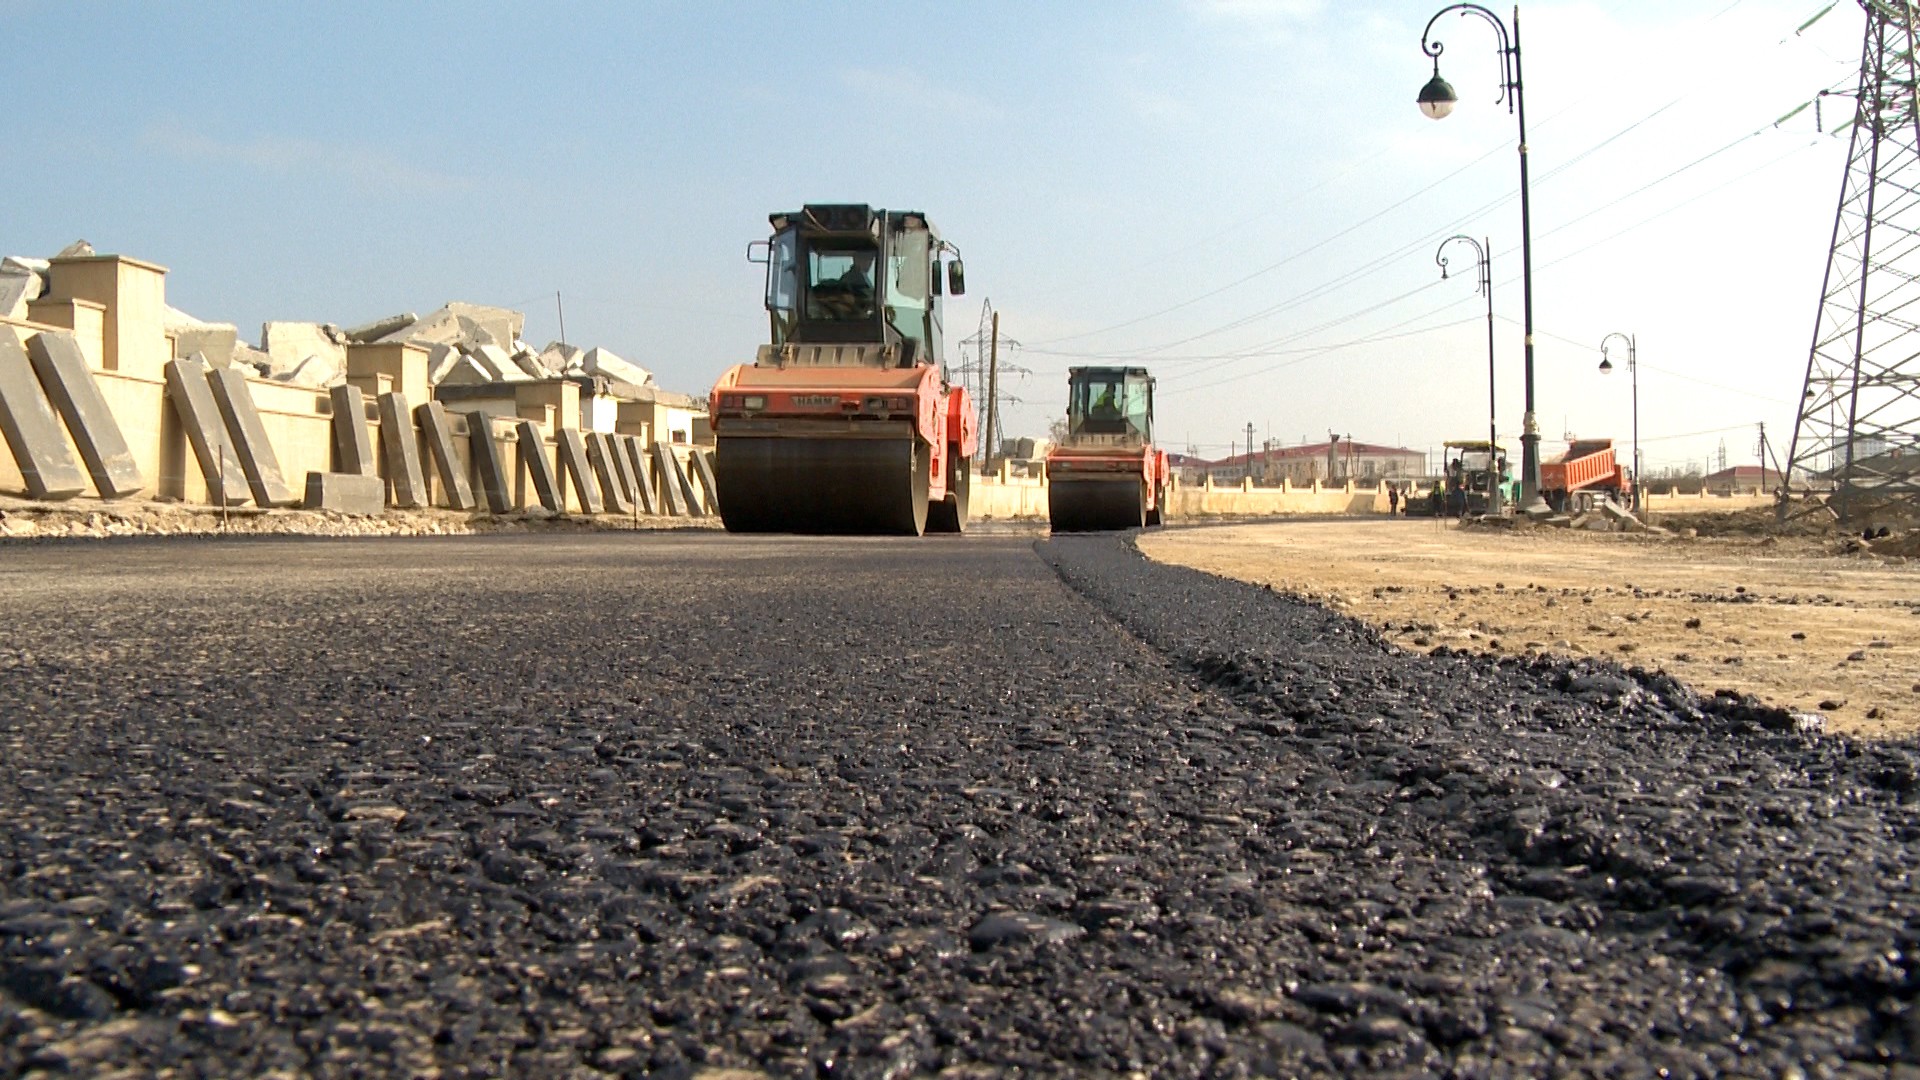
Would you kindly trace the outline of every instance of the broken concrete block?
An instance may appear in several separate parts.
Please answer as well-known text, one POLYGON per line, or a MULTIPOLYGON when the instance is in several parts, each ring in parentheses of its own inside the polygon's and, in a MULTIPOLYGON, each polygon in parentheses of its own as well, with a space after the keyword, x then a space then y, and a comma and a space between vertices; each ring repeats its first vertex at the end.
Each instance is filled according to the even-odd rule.
POLYGON ((173 405, 202 474, 214 505, 243 505, 250 496, 249 484, 226 431, 226 426, 206 376, 208 367, 200 357, 169 361, 164 368, 167 396, 173 405))
POLYGON ((269 355, 243 343, 235 343, 226 366, 235 368, 248 377, 268 378, 272 372, 272 363, 269 355))
POLYGON ((678 517, 699 516, 695 511, 696 499, 689 482, 670 444, 665 442, 654 442, 652 449, 652 455, 656 474, 659 478, 663 506, 669 515, 678 517))
POLYGON ((163 308, 162 321, 166 334, 174 339, 174 358, 184 358, 199 354, 215 366, 228 366, 238 345, 238 330, 234 324, 209 322, 195 317, 170 306, 163 308))
POLYGON ((384 484, 378 477, 332 472, 308 472, 304 505, 309 510, 327 510, 345 514, 364 516, 377 516, 384 513, 384 484))
POLYGON ((511 353, 510 357, 514 365, 530 379, 539 379, 548 378, 552 375, 541 363, 537 355, 528 350, 520 349, 511 353))
POLYGON ((404 394, 394 391, 380 394, 377 400, 377 409, 380 422, 380 451, 385 477, 393 492, 393 505, 410 510, 427 506, 428 492, 417 440, 404 394))
POLYGON ((467 356, 487 374, 491 381, 526 381, 531 377, 516 364, 506 351, 498 345, 484 344, 467 349, 467 356))
POLYGON ((717 488, 711 460, 711 451, 695 448, 689 454, 689 463, 692 467, 693 477, 697 480, 703 496, 701 503, 709 513, 718 511, 717 488))
POLYGON ((66 499, 84 492, 87 480, 70 453, 51 404, 44 395, 22 343, 20 332, 12 326, 0 326, 0 429, 22 475, 29 495, 36 499, 66 499))
POLYGON ((498 446, 493 439, 490 413, 474 411, 466 414, 470 457, 490 514, 504 514, 512 509, 505 472, 498 446))
POLYGON ((350 343, 367 343, 400 333, 415 324, 419 320, 416 314, 408 312, 390 316, 344 330, 341 335, 350 343))
POLYGON ((27 320, 29 313, 27 304, 43 295, 44 281, 40 274, 29 271, 16 272, 10 268, 0 269, 0 318, 27 320))
POLYGON ((222 415, 225 428, 256 504, 262 507, 290 506, 299 501, 299 497, 284 480, 277 460, 243 374, 231 368, 212 368, 206 374, 216 403, 222 415))
POLYGON ((108 499, 132 496, 146 485, 119 426, 102 395, 76 338, 68 331, 44 331, 27 342, 27 351, 47 397, 64 422, 100 497, 108 499))
POLYGON ((433 385, 438 385, 457 362, 463 358, 457 349, 449 345, 436 343, 428 346, 428 382, 433 385))
POLYGON ((649 384, 652 380, 652 374, 641 366, 618 356, 605 349, 596 347, 587 351, 580 359, 580 368, 588 373, 601 375, 608 378, 638 386, 649 384))
POLYGON ((512 310, 457 302, 453 302, 421 318, 408 327, 389 333, 383 340, 404 340, 426 345, 437 344, 476 346, 485 344, 508 346, 521 336, 525 315, 512 310))
POLYGON ((583 349, 558 341, 547 343, 538 355, 542 366, 551 374, 555 375, 563 373, 573 367, 584 353, 583 349))
POLYGON ((334 333, 324 324, 308 322, 267 322, 262 326, 261 347, 272 358, 275 372, 290 371, 300 366, 310 357, 318 357, 332 362, 332 367, 344 373, 346 365, 345 347, 335 340, 334 333))
POLYGON ((635 481, 636 499, 642 512, 649 515, 659 514, 659 505, 656 499, 654 485, 640 437, 627 435, 616 437, 629 463, 635 481))
POLYGON ((443 405, 436 401, 430 401, 416 408, 414 412, 428 456, 432 461, 449 508, 462 511, 474 509, 475 503, 472 488, 456 454, 451 424, 443 405))
MULTIPOLYGON (((344 366, 329 356, 313 355, 288 368, 276 368, 270 377, 275 381, 316 389, 327 389, 340 384, 345 378, 344 366)), ((276 363, 269 357, 269 364, 276 363)))
POLYGON ((444 370, 440 379, 432 380, 438 385, 456 386, 485 384, 497 381, 473 357, 454 352, 450 365, 444 370))
POLYGON ((89 257, 96 254, 94 247, 84 239, 79 239, 61 249, 54 257, 56 259, 89 257))
POLYGON ((587 457, 600 489, 603 504, 609 512, 625 514, 633 511, 631 484, 624 466, 624 458, 616 450, 609 435, 601 432, 590 432, 585 437, 587 457))
POLYGON ((536 499, 543 508, 555 514, 563 513, 564 509, 553 467, 545 455, 544 439, 538 426, 528 419, 517 422, 517 433, 520 463, 530 477, 536 499))
POLYGON ((342 385, 330 388, 329 394, 332 410, 331 426, 337 471, 377 477, 370 432, 366 420, 363 393, 357 386, 342 385))
POLYGON ((573 428, 562 428, 558 434, 558 459, 563 483, 571 482, 576 501, 587 514, 600 514, 604 509, 598 485, 592 474, 585 442, 580 432, 573 428))

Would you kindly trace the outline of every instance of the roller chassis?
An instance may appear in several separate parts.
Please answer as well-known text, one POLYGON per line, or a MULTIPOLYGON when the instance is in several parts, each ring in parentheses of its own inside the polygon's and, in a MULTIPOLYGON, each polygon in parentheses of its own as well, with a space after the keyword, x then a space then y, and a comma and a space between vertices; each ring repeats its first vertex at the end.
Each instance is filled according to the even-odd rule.
POLYGON ((1151 445, 1105 444, 1078 441, 1053 448, 1046 460, 1050 525, 1053 532, 1104 531, 1163 525, 1170 472, 1166 452, 1151 445))

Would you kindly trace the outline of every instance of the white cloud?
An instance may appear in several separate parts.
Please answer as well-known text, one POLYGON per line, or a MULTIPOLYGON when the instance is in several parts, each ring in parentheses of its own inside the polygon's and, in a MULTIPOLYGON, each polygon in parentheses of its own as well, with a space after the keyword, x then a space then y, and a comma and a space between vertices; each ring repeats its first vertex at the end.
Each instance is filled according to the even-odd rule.
POLYGON ((313 173, 337 176, 365 190, 416 193, 441 193, 469 186, 469 182, 362 146, 324 143, 317 140, 277 136, 261 136, 240 140, 222 140, 169 121, 149 126, 141 135, 141 144, 179 159, 206 164, 239 165, 259 172, 281 175, 313 173))

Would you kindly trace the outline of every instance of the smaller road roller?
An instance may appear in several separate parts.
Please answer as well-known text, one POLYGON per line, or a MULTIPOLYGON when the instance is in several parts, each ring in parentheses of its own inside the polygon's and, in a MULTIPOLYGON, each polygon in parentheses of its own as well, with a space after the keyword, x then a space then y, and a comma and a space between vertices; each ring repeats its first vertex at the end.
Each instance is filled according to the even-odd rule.
POLYGON ((797 211, 771 214, 772 237, 749 246, 749 259, 767 264, 765 307, 770 315, 770 343, 759 348, 756 361, 726 370, 711 392, 709 415, 715 439, 715 496, 724 525, 732 532, 858 533, 913 535, 966 530, 972 461, 978 438, 975 411, 965 388, 947 383, 943 359, 941 297, 964 292, 964 271, 955 248, 941 239, 923 213, 890 211, 859 204, 810 204, 797 211))
POLYGON ((1169 483, 1168 453, 1154 445, 1152 435, 1154 381, 1145 368, 1081 367, 1070 369, 1066 438, 1049 450, 1045 465, 1051 527, 1054 532, 1117 530, 1162 524, 1169 483))

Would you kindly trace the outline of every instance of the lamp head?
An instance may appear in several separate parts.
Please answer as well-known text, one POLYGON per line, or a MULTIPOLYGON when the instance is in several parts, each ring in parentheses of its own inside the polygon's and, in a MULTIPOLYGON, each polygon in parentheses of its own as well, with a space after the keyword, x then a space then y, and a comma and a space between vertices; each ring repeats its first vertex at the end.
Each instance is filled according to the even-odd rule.
POLYGON ((1429 117, 1436 120, 1441 119, 1450 114, 1458 100, 1457 95, 1449 83, 1441 77, 1437 70, 1437 60, 1434 76, 1421 90, 1418 97, 1419 108, 1429 117))
POLYGON ((1603 353, 1603 358, 1599 365, 1598 371, 1603 374, 1610 374, 1613 369, 1613 366, 1610 361, 1603 353))

